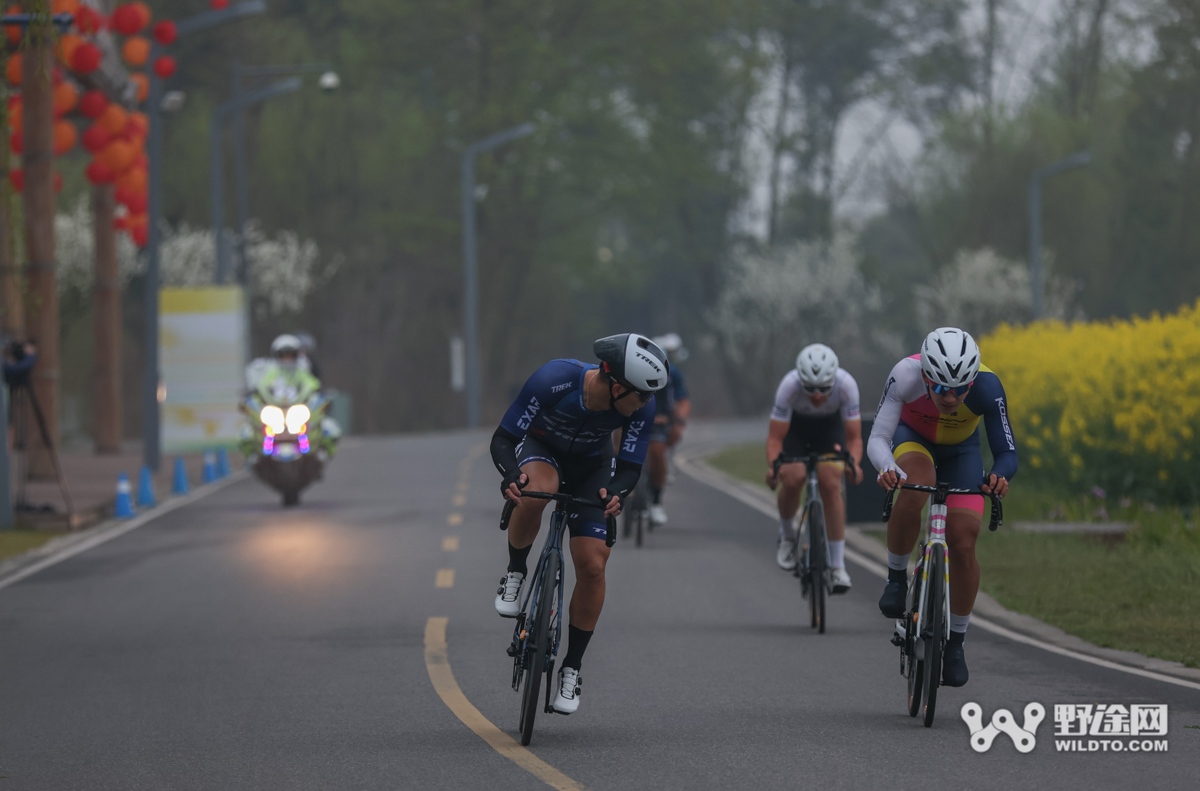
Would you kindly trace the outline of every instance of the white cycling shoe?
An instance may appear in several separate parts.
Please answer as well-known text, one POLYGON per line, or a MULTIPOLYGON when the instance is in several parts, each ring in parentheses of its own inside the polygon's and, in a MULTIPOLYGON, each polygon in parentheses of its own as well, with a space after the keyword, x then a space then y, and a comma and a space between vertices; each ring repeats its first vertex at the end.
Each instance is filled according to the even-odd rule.
POLYGON ((526 575, 518 572, 509 572, 501 579, 495 600, 495 608, 499 615, 508 618, 516 618, 520 612, 520 594, 526 575))
POLYGON ((649 510, 651 522, 655 525, 663 525, 667 523, 668 517, 663 505, 659 503, 656 503, 651 505, 649 510))
POLYGON ((844 568, 830 568, 832 589, 832 594, 843 594, 849 591, 852 586, 851 580, 848 574, 844 568))
POLYGON ((789 571, 793 571, 796 567, 797 563, 796 554, 796 541, 783 538, 780 538, 777 553, 777 563, 782 570, 789 571))
POLYGON ((580 702, 581 688, 581 678, 577 669, 564 667, 559 670, 558 688, 553 700, 552 707, 557 713, 568 715, 578 710, 580 702))

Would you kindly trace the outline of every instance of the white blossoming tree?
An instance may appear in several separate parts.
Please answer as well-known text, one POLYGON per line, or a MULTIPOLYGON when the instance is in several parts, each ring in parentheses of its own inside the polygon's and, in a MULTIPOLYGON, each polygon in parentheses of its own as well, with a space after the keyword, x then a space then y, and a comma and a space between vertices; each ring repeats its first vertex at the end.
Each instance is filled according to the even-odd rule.
POLYGON ((872 330, 872 318, 878 314, 882 304, 878 288, 863 278, 851 240, 840 236, 831 243, 798 242, 761 251, 743 250, 733 256, 725 274, 725 284, 708 319, 719 341, 730 377, 732 393, 743 411, 760 412, 770 403, 781 375, 794 366, 795 355, 807 344, 818 342, 831 345, 843 360, 900 355, 901 349, 897 336, 872 330))
MULTIPOLYGON (((299 311, 308 293, 336 271, 337 259, 322 265, 318 245, 313 240, 301 240, 294 231, 280 231, 272 239, 253 221, 247 229, 247 253, 250 260, 250 295, 262 312, 272 315, 299 311)), ((72 209, 56 217, 57 272, 60 295, 71 293, 82 295, 90 291, 94 277, 94 240, 93 217, 85 197, 72 209)), ((160 252, 162 284, 173 287, 204 286, 214 282, 215 256, 212 231, 183 224, 174 229, 165 227, 160 252)), ((144 261, 126 234, 119 234, 117 248, 122 285, 144 270, 144 261)))
MULTIPOLYGON (((1005 258, 988 247, 977 250, 960 250, 952 263, 943 269, 929 285, 913 287, 918 319, 923 327, 953 326, 965 329, 978 339, 1002 322, 1017 323, 1030 321, 1032 314, 1031 281, 1029 267, 1023 262, 1005 258)), ((1082 320, 1082 312, 1073 304, 1077 288, 1073 281, 1049 275, 1046 280, 1043 314, 1045 318, 1082 320)), ((1054 262, 1048 251, 1042 256, 1048 272, 1054 262)))

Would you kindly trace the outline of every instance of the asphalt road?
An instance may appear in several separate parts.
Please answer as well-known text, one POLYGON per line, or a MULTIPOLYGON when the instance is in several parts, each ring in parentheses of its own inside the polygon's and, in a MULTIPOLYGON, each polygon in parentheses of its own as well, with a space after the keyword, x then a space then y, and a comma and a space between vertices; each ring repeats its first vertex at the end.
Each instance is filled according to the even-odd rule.
MULTIPOLYGON (((447 617, 448 662, 465 697, 493 724, 514 735, 520 701, 510 688, 511 660, 505 655, 512 624, 495 616, 491 599, 506 562, 496 473, 482 452, 485 435, 459 433, 361 441, 345 450, 299 509, 283 511, 276 497, 252 479, 237 484, 0 591, 0 789, 531 789, 548 787, 475 734, 441 701, 427 670, 423 642, 429 617, 447 617)), ((929 731, 908 716, 889 624, 875 608, 882 582, 851 564, 855 589, 830 603, 828 634, 810 631, 794 579, 775 568, 773 520, 719 492, 682 475, 667 493, 671 522, 653 533, 643 549, 619 542, 609 564, 607 605, 582 669, 582 710, 571 717, 540 715, 531 751, 567 777, 590 789, 1195 788, 1200 727, 1200 692, 1101 668, 974 630, 966 643, 972 678, 967 688, 941 690, 938 720, 929 731), (1055 703, 1165 703, 1171 706, 1167 753, 1057 753, 1053 737, 1055 703), (1036 700, 1048 710, 1034 752, 1021 755, 1003 734, 986 754, 974 753, 958 708, 978 701, 988 719, 999 706, 1017 712, 1036 700)), ((710 442, 745 430, 696 427, 710 442)))

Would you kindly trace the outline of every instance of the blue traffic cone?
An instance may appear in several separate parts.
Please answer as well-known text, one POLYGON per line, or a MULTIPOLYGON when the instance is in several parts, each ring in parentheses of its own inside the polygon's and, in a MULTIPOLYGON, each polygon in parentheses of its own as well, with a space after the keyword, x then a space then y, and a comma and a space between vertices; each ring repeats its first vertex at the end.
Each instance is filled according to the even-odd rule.
POLYGON ((114 510, 114 516, 118 518, 131 518, 135 516, 131 493, 131 486, 128 477, 125 473, 119 473, 114 510))
POLYGON ((210 450, 204 452, 203 482, 207 484, 216 481, 218 477, 216 463, 215 454, 210 450))
POLYGON ((184 461, 182 457, 176 457, 173 480, 172 493, 176 495, 182 495, 190 492, 190 486, 184 461))
POLYGON ((140 508, 153 508, 156 504, 152 477, 149 468, 143 465, 140 473, 136 504, 140 508))
POLYGON ((216 452, 217 464, 217 471, 218 477, 223 478, 228 476, 231 472, 228 458, 227 449, 224 447, 219 447, 216 452))

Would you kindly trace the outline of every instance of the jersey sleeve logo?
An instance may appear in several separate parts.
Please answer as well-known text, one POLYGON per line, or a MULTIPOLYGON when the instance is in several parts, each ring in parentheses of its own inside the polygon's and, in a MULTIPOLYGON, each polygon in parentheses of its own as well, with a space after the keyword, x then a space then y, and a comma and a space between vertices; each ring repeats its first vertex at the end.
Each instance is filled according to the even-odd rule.
POLYGON ((524 413, 518 421, 518 427, 522 430, 528 430, 530 426, 540 410, 541 406, 536 397, 531 397, 529 405, 525 409, 524 413))
POLYGON ((998 408, 1002 425, 1010 450, 1015 450, 1015 442, 1007 416, 1005 399, 1002 396, 995 399, 998 408))
POLYGON ((551 393, 557 393, 563 391, 572 387, 574 383, 572 382, 568 382, 562 384, 551 386, 551 393))
POLYGON ((892 386, 896 383, 896 377, 889 377, 876 411, 881 411, 892 386))
POLYGON ((635 453, 639 435, 645 424, 644 420, 632 421, 627 425, 624 435, 622 450, 627 453, 635 453))

